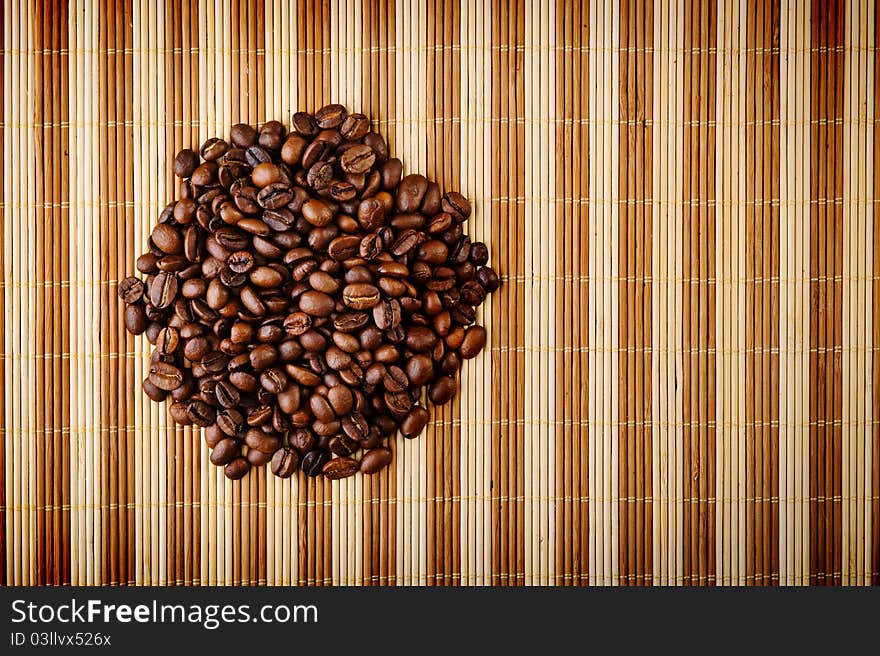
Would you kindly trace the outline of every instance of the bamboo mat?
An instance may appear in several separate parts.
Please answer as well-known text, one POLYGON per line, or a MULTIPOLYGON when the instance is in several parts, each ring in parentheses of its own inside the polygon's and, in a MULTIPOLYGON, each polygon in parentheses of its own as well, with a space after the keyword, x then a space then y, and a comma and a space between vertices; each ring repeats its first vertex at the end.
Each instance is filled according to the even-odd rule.
POLYGON ((2 191, 2 377, 0 381, 0 580, 8 584, 632 584, 880 584, 880 319, 880 230, 874 229, 880 195, 880 135, 875 135, 878 16, 875 2, 593 0, 542 2, 487 0, 164 0, 5 0, 2 19, 2 191), (379 476, 330 481, 276 480, 264 469, 235 484, 210 465, 198 432, 173 426, 165 409, 140 394, 149 344, 123 333, 116 283, 134 269, 155 218, 176 190, 169 169, 173 154, 243 121, 258 122, 335 101, 369 114, 404 165, 472 198, 471 237, 485 241, 504 285, 480 311, 491 338, 485 353, 463 366, 460 394, 416 441, 396 440, 394 464, 379 476))

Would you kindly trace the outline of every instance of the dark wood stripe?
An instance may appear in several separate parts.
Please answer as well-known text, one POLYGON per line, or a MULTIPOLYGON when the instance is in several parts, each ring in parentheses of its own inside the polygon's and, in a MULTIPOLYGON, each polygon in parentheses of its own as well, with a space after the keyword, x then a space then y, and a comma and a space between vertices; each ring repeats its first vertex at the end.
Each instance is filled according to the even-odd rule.
MULTIPOLYGON (((457 99, 460 84, 459 17, 453 13, 451 4, 442 0, 429 0, 427 6, 427 33, 426 74, 428 123, 427 132, 428 168, 424 173, 429 179, 438 183, 442 192, 460 188, 460 108, 457 99)), ((460 417, 459 403, 455 402, 439 408, 427 404, 433 421, 421 439, 427 439, 427 518, 428 560, 427 583, 431 585, 448 585, 460 583, 460 525, 461 521, 460 494, 460 430, 457 421, 460 417)))
POLYGON ((62 69, 60 49, 66 48, 66 3, 39 3, 35 8, 36 87, 40 101, 35 104, 36 185, 35 192, 37 205, 36 266, 40 282, 36 292, 36 324, 48 328, 36 333, 37 347, 36 447, 38 458, 37 481, 37 560, 36 583, 58 585, 69 582, 70 561, 69 544, 69 476, 64 465, 69 461, 69 385, 64 376, 67 369, 62 362, 62 354, 67 352, 69 341, 69 319, 61 312, 62 282, 66 280, 66 241, 62 241, 62 234, 67 232, 67 208, 62 206, 69 199, 67 183, 67 127, 62 128, 62 104, 66 94, 66 52, 62 69))
POLYGON ((683 267, 682 295, 683 301, 683 421, 682 476, 684 501, 683 516, 683 579, 686 584, 711 584, 715 582, 715 392, 716 368, 715 347, 716 298, 715 275, 715 127, 715 91, 717 28, 717 4, 713 2, 705 4, 695 3, 685 15, 684 101, 684 155, 682 249, 683 267))
POLYGON ((517 118, 523 116, 524 92, 522 75, 524 7, 523 0, 510 4, 494 0, 492 7, 492 115, 500 120, 492 123, 492 155, 495 165, 492 176, 492 233, 496 241, 494 257, 504 285, 491 298, 491 310, 493 314, 492 354, 493 360, 492 416, 499 420, 492 428, 492 582, 501 585, 515 585, 524 583, 522 519, 522 474, 517 464, 523 461, 523 431, 516 421, 521 417, 524 400, 522 373, 524 362, 522 325, 525 287, 519 278, 525 271, 524 252, 520 243, 524 233, 524 209, 517 201, 524 188, 523 156, 524 125, 517 125, 517 118))
POLYGON ((581 48, 589 43, 589 4, 584 1, 569 3, 558 0, 556 10, 556 43, 563 47, 556 59, 557 94, 556 99, 557 115, 564 120, 556 126, 556 196, 565 200, 556 204, 556 252, 560 254, 557 275, 564 275, 563 284, 557 286, 556 313, 556 334, 564 349, 556 357, 557 382, 556 416, 562 423, 562 430, 557 431, 556 454, 556 518, 555 585, 580 585, 586 582, 588 574, 588 521, 586 500, 588 493, 588 428, 579 420, 589 413, 585 390, 589 389, 588 372, 588 285, 582 276, 588 272, 590 223, 588 206, 580 201, 589 193, 589 166, 573 166, 589 153, 588 126, 582 119, 588 116, 590 83, 588 53, 581 48), (577 307, 579 311, 572 313, 567 310, 577 307))
POLYGON ((748 97, 747 154, 749 170, 755 174, 747 177, 747 270, 746 293, 747 331, 746 379, 747 459, 747 520, 746 533, 747 555, 747 583, 762 585, 778 583, 778 483, 779 307, 779 128, 777 123, 779 116, 779 7, 777 2, 765 3, 754 1, 748 8, 747 38, 750 50, 747 60, 749 86, 752 92, 748 97))
MULTIPOLYGON (((332 483, 322 477, 305 481, 302 476, 299 481, 298 508, 298 523, 299 585, 327 585, 331 584, 332 568, 332 483)), ((325 32, 323 24, 333 19, 329 6, 320 0, 308 0, 298 4, 297 24, 299 43, 299 50, 297 58, 301 93, 298 106, 292 110, 314 111, 332 100, 329 96, 329 76, 324 75, 324 55, 315 53, 324 47, 325 32)))
MULTIPOLYGON (((176 426, 169 418, 168 449, 166 456, 166 577, 169 584, 178 585, 191 584, 198 581, 200 569, 200 539, 197 528, 200 524, 200 473, 199 468, 200 432, 192 427, 176 426)), ((166 153, 169 164, 164 167, 166 186, 170 198, 178 198, 180 182, 171 174, 170 159, 182 148, 198 148, 198 127, 196 123, 198 115, 198 56, 190 51, 192 44, 199 41, 191 26, 198 24, 198 7, 183 0, 165 0, 165 50, 164 61, 166 85, 165 121, 166 153)), ((117 28, 121 32, 119 0, 115 0, 117 4, 116 12, 117 28)), ((129 469, 129 475, 134 476, 133 469, 129 469)))
MULTIPOLYGON (((874 200, 873 215, 873 303, 872 307, 873 351, 873 388, 872 437, 873 441, 872 456, 872 505, 871 512, 872 548, 870 581, 871 585, 880 585, 880 170, 880 131, 875 117, 873 151, 874 165, 873 196, 874 200)), ((876 3, 875 8, 874 90, 875 112, 880 105, 880 30, 875 29, 880 23, 880 3, 876 3)))
MULTIPOLYGON (((232 123, 245 122, 257 126, 265 120, 265 9, 264 0, 249 2, 233 0, 231 13, 234 23, 230 26, 231 38, 232 123)), ((266 478, 258 471, 233 484, 233 579, 235 583, 244 585, 265 584, 267 577, 266 571, 267 537, 266 478)))
MULTIPOLYGON (((395 6, 393 0, 362 0, 363 34, 362 69, 361 73, 362 87, 361 110, 371 118, 373 130, 379 131, 387 140, 391 131, 387 128, 394 109, 394 60, 387 51, 388 45, 395 43, 396 33, 393 21, 395 6)), ((379 475, 362 478, 364 506, 362 510, 363 526, 363 581, 373 585, 392 585, 396 578, 396 513, 389 505, 389 499, 396 489, 395 466, 402 466, 402 462, 385 469, 379 475)))
POLYGON ((652 513, 648 490, 652 489, 651 450, 651 291, 650 284, 652 217, 645 207, 652 194, 651 170, 645 164, 649 162, 653 127, 646 122, 651 116, 652 94, 645 81, 651 79, 653 62, 653 3, 649 0, 620 0, 620 26, 619 85, 620 101, 619 156, 620 238, 619 249, 621 282, 618 290, 620 307, 619 338, 620 349, 619 440, 619 568, 621 584, 644 585, 652 570, 652 513))
POLYGON ((812 3, 812 40, 811 75, 812 102, 811 151, 811 240, 810 256, 811 276, 810 385, 810 583, 823 585, 841 582, 841 499, 841 390, 842 317, 839 311, 842 292, 842 166, 838 165, 842 151, 843 51, 844 7, 842 1, 812 3))

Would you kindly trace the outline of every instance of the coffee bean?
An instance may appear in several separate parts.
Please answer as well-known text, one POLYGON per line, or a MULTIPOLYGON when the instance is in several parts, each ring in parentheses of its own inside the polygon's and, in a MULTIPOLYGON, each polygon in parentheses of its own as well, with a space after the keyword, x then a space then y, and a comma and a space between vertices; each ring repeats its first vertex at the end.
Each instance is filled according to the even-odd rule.
POLYGON ((364 114, 358 113, 348 114, 348 116, 342 123, 340 127, 340 132, 344 139, 348 141, 357 141, 364 137, 370 129, 370 121, 364 114))
POLYGON ((230 131, 232 142, 236 145, 242 148, 246 148, 254 144, 257 139, 257 131, 250 125, 242 123, 239 123, 232 126, 230 131))
POLYGON ((429 415, 427 410, 420 406, 414 406, 409 411, 401 424, 401 433, 407 438, 413 438, 419 435, 424 428, 428 420, 429 415))
POLYGON ((301 460, 301 469, 307 476, 314 477, 320 474, 325 464, 329 459, 329 454, 326 450, 314 449, 306 453, 301 460))
POLYGON ((364 283, 356 283, 345 286, 342 293, 345 305, 355 310, 367 310, 373 308, 379 303, 380 297, 379 290, 374 286, 364 283))
POLYGON ((336 480, 348 477, 354 475, 359 469, 359 463, 354 459, 347 457, 338 457, 326 462, 322 468, 322 472, 327 479, 336 480))
POLYGON ((281 478, 288 478, 297 470, 299 463, 299 455, 295 449, 287 446, 278 449, 272 456, 270 468, 273 474, 281 478))
POLYGON ((175 389, 183 383, 183 374, 181 370, 170 364, 158 362, 150 365, 149 374, 149 379, 151 383, 161 390, 170 391, 175 389))
POLYGON ((231 480, 238 480, 244 477, 249 471, 251 466, 249 461, 242 457, 237 457, 226 465, 224 469, 225 476, 231 480))
POLYGON ((470 359, 477 356, 485 345, 487 336, 486 329, 478 325, 474 325, 466 330, 460 349, 461 357, 465 359, 470 359))
POLYGON ((173 165, 173 172, 175 176, 184 179, 190 177, 199 164, 199 157, 192 149, 182 149, 175 157, 173 165))
MULTIPOLYGON (((374 165, 376 158, 375 154, 369 146, 364 144, 357 144, 346 150, 342 155, 340 159, 340 165, 343 170, 348 173, 359 174, 365 173, 374 165)), ((373 195, 366 190, 365 195, 373 195)))
POLYGON ((210 461, 215 465, 224 465, 230 462, 240 454, 240 446, 234 439, 227 437, 218 442, 211 452, 210 461))
POLYGON ((392 454, 391 450, 385 447, 380 447, 371 449, 365 453, 361 459, 360 466, 360 471, 365 474, 370 475, 377 473, 388 465, 392 459, 392 454))
POLYGON ((146 330, 149 323, 144 306, 139 304, 128 305, 125 309, 124 316, 124 324, 127 331, 134 335, 142 334, 146 330))

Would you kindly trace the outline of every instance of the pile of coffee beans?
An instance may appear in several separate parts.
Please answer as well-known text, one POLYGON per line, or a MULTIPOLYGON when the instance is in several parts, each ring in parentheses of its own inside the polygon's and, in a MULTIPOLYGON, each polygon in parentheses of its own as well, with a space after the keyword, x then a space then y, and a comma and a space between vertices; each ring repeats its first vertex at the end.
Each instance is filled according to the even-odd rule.
POLYGON ((463 224, 472 212, 468 200, 456 191, 442 192, 438 185, 417 174, 404 175, 401 160, 389 157, 388 147, 366 116, 332 103, 314 113, 294 113, 290 132, 278 121, 268 121, 258 129, 246 124, 233 125, 229 141, 211 137, 197 152, 182 149, 173 160, 173 173, 180 178, 178 199, 165 207, 136 266, 146 278, 128 277, 117 289, 125 303, 124 326, 133 334, 145 333, 154 348, 143 390, 152 401, 172 400, 169 413, 178 424, 202 426, 212 460, 231 480, 243 477, 251 467, 269 464, 276 475, 287 478, 297 470, 334 479, 377 472, 391 462, 390 438, 399 430, 406 438, 416 437, 428 422, 428 411, 420 402, 425 387, 433 405, 447 404, 457 391, 456 375, 463 360, 476 356, 486 344, 486 330, 475 323, 475 310, 499 285, 499 277, 488 265, 488 248, 464 234, 463 224))

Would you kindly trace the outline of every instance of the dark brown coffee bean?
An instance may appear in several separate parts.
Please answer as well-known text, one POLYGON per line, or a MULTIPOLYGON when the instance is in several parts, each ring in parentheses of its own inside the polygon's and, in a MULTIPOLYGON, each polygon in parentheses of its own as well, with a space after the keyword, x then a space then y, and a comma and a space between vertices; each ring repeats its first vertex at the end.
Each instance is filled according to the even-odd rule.
POLYGON ((244 477, 249 471, 251 466, 249 461, 245 458, 241 457, 237 457, 227 464, 224 469, 224 473, 227 478, 231 480, 238 480, 244 477))
POLYGON ((244 419, 241 413, 237 410, 233 408, 221 410, 217 415, 216 423, 220 430, 227 435, 234 437, 238 435, 242 429, 244 424, 244 419))
POLYGON ((281 478, 289 478, 295 472, 299 465, 299 456, 296 450, 290 447, 286 446, 278 449, 272 456, 270 468, 273 474, 281 478))
POLYGON ((200 153, 202 158, 208 161, 216 160, 223 156, 228 151, 228 145, 226 141, 218 138, 210 138, 201 146, 200 153))
POLYGON ((342 235, 332 240, 328 246, 328 255, 335 260, 340 261, 346 260, 354 255, 358 251, 361 239, 353 235, 342 235))
POLYGON ((436 265, 446 263, 448 256, 448 248, 444 242, 437 240, 432 240, 421 243, 416 250, 415 256, 418 260, 422 260, 432 265, 436 265))
POLYGON ((212 451, 210 456, 210 460, 212 464, 220 466, 227 464, 235 458, 239 456, 240 452, 240 446, 234 439, 227 437, 218 442, 212 451))
POLYGON ((342 137, 348 141, 357 141, 364 137, 370 129, 370 121, 364 114, 358 113, 354 113, 348 115, 342 123, 339 129, 342 137))
POLYGON ((145 287, 143 283, 140 279, 133 277, 128 277, 120 282, 118 288, 118 295, 125 303, 132 304, 138 302, 143 299, 144 295, 145 287))
POLYGON ((298 134, 289 134, 281 149, 281 157, 284 162, 291 166, 298 165, 303 153, 309 142, 298 134))
POLYGON ((257 202, 263 209, 274 210, 288 204, 293 198, 293 194, 289 186, 285 183, 281 182, 277 182, 266 186, 261 189, 257 196, 257 202))
POLYGON ((414 387, 420 387, 428 383, 434 375, 433 363, 430 357, 424 354, 420 354, 412 357, 406 364, 406 372, 407 376, 414 387))
MULTIPOLYGON (((375 154, 369 146, 364 144, 357 144, 346 150, 340 158, 339 164, 343 170, 348 173, 359 174, 365 173, 372 167, 375 162, 376 158, 375 154)), ((375 190, 365 190, 364 195, 369 196, 375 194, 375 190)))
POLYGON ((161 390, 170 391, 175 389, 183 383, 183 372, 175 366, 166 363, 158 362, 150 365, 149 374, 149 378, 150 382, 161 390))
POLYGON ((163 309, 171 306, 177 296, 179 284, 177 278, 174 274, 164 272, 160 272, 154 279, 149 289, 149 299, 153 306, 159 309, 163 309))
POLYGON ((193 150, 187 149, 183 149, 177 153, 174 160, 173 167, 173 171, 174 175, 182 179, 190 177, 199 164, 199 157, 193 150))
POLYGON ((191 422, 199 426, 204 427, 211 425, 215 421, 216 413, 212 407, 203 401, 199 400, 194 400, 188 404, 186 411, 187 415, 191 422))
POLYGON ((450 213, 457 222, 463 222, 471 215, 471 207, 469 201, 461 194, 454 191, 449 191, 443 197, 441 205, 444 212, 450 213))
POLYGON ((314 226, 321 227, 325 226, 333 219, 333 213, 330 207, 326 202, 319 200, 310 200, 303 204, 302 211, 303 218, 314 226))
POLYGON ((306 453, 301 460, 301 469, 307 476, 314 477, 320 474, 325 464, 329 459, 329 453, 323 450, 315 449, 306 453))
POLYGON ((322 292, 311 290, 302 294, 299 299, 299 309, 306 314, 317 317, 327 317, 332 313, 335 307, 335 302, 332 297, 322 292))
POLYGON ((286 387, 288 383, 288 379, 284 372, 279 368, 276 367, 265 370, 260 376, 260 382, 265 390, 273 394, 277 394, 283 391, 286 387))
POLYGON ((250 125, 243 123, 239 123, 232 126, 230 131, 230 135, 233 143, 241 148, 246 148, 256 143, 258 135, 256 130, 250 125))
POLYGON ((361 440, 369 434, 369 424, 363 415, 359 412, 354 412, 346 417, 342 417, 341 424, 342 428, 347 436, 355 440, 361 440))
POLYGON ((314 387, 320 384, 321 380, 319 376, 313 372, 303 367, 292 364, 287 364, 285 367, 287 374, 296 382, 306 387, 314 387))
POLYGON ((326 462, 323 466, 322 471, 325 477, 331 480, 336 480, 352 476, 359 470, 359 463, 354 459, 346 457, 338 457, 326 462))
POLYGON ((134 335, 141 335, 147 328, 149 323, 144 306, 138 302, 138 304, 128 305, 124 312, 124 324, 127 331, 134 335))
POLYGON ((373 231, 383 225, 386 213, 384 207, 378 199, 374 198, 369 198, 364 200, 358 205, 357 218, 360 225, 365 231, 373 231))
POLYGON ((361 459, 360 466, 360 471, 364 474, 371 475, 377 473, 386 467, 392 461, 392 454, 391 450, 385 447, 373 448, 366 452, 361 459))
POLYGON ((451 400, 457 390, 457 385, 454 378, 450 376, 443 376, 436 381, 429 387, 428 396, 431 402, 437 405, 443 405, 451 400))
POLYGON ((238 406, 240 399, 240 394, 237 388, 227 381, 219 381, 215 389, 215 395, 220 406, 227 408, 232 408, 238 406))
POLYGON ((183 247, 183 242, 181 233, 175 228, 168 224, 158 224, 154 229, 151 236, 154 244, 165 253, 172 254, 177 254, 182 253, 183 247))
POLYGON ((296 112, 292 117, 292 128, 299 134, 306 137, 312 137, 316 135, 320 128, 314 116, 304 112, 296 112))
POLYGON ((401 424, 401 433, 407 438, 413 438, 420 434, 427 423, 429 415, 427 410, 420 406, 414 406, 409 411, 401 424))
POLYGON ((461 357, 465 359, 470 359, 477 356, 485 345, 487 336, 485 328, 478 325, 474 325, 466 330, 460 349, 461 357))
POLYGON ((343 301, 346 306, 355 310, 367 310, 374 307, 379 303, 380 297, 379 290, 374 286, 364 283, 354 283, 346 286, 343 290, 343 301))
POLYGON ((317 124, 321 129, 331 129, 340 126, 347 117, 347 113, 345 107, 339 104, 328 104, 316 111, 314 118, 317 124))
POLYGON ((266 149, 276 151, 280 148, 285 135, 285 129, 282 123, 274 120, 270 120, 262 125, 259 131, 258 141, 261 146, 266 149))
POLYGON ((256 428, 250 428, 245 434, 245 443, 249 449, 254 449, 266 453, 274 453, 280 446, 280 439, 276 436, 265 433, 262 429, 256 428))
POLYGON ((344 416, 351 412, 354 402, 354 398, 349 388, 344 385, 336 385, 329 390, 327 394, 328 401, 334 413, 338 416, 344 416))

